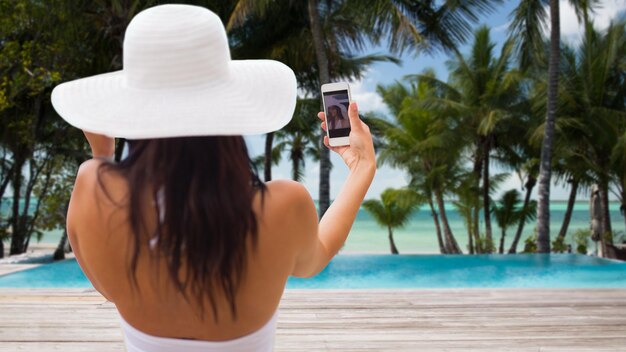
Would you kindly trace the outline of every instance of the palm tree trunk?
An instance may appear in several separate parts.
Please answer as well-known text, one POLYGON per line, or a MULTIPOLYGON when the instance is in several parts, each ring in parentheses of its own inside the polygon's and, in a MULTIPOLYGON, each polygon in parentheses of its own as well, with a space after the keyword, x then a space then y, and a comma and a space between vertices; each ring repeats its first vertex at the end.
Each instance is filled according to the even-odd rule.
MULTIPOLYGON (((620 208, 620 210, 622 214, 625 224, 625 232, 626 230, 626 203, 622 202, 620 208)), ((622 196, 624 196, 623 194, 622 196)))
POLYGON ((391 226, 388 225, 388 236, 390 243, 390 247, 391 253, 396 255, 399 254, 393 238, 393 235, 391 226))
POLYGON ((4 193, 5 192, 9 182, 11 180, 11 176, 15 168, 14 163, 8 171, 5 178, 3 179, 1 184, 0 185, 0 200, 1 202, 1 197, 3 197, 4 193))
POLYGON ((559 233, 556 240, 562 240, 565 238, 571 218, 576 199, 579 182, 575 179, 572 179, 570 194, 568 200, 567 208, 565 213, 563 223, 559 233))
POLYGON ((488 137, 484 147, 483 168, 483 206, 485 225, 487 246, 487 252, 491 254, 493 247, 493 241, 490 215, 490 210, 489 183, 490 179, 489 174, 489 163, 490 143, 491 139, 488 137))
MULTIPOLYGON (((63 234, 55 251, 53 255, 53 260, 61 260, 65 259, 65 255, 66 251, 70 246, 69 247, 67 228, 65 228, 63 234)), ((69 201, 67 201, 64 208, 64 214, 67 214, 67 211, 69 207, 69 201)))
POLYGON ((590 200, 590 229, 592 234, 591 238, 595 243, 601 240, 602 235, 605 231, 603 227, 602 215, 600 194, 598 185, 594 184, 591 189, 590 200))
POLYGON ((502 231, 500 242, 499 249, 499 254, 503 254, 504 248, 505 232, 505 231, 503 228, 502 231))
POLYGON ((428 201, 433 219, 435 224, 437 237, 439 248, 441 254, 445 254, 447 253, 446 248, 443 241, 441 230, 441 228, 438 215, 434 207, 431 196, 428 196, 428 201))
POLYGON ((34 223, 36 217, 29 218, 29 212, 32 193, 34 185, 39 173, 35 171, 35 167, 33 167, 33 161, 32 156, 29 162, 29 178, 30 178, 26 184, 24 196, 24 203, 21 216, 20 214, 20 223, 19 227, 22 234, 22 241, 20 251, 19 253, 23 253, 27 251, 28 246, 32 231, 29 231, 29 225, 34 223))
POLYGON ((619 208, 619 210, 622 214, 622 216, 624 219, 624 233, 626 233, 626 185, 625 185, 623 186, 622 187, 622 202, 619 208))
POLYGON ((597 199, 595 205, 595 212, 596 223, 599 224, 598 234, 600 247, 599 254, 600 257, 608 257, 606 235, 609 230, 606 226, 604 211, 604 202, 603 185, 599 184, 596 191, 597 199))
POLYGON ((612 227, 610 217, 608 195, 608 182, 603 182, 600 187, 600 189, 602 220, 604 231, 603 238, 606 237, 605 239, 607 244, 613 244, 612 227))
POLYGON ((300 168, 299 170, 300 161, 298 157, 293 157, 292 155, 292 179, 295 181, 301 181, 299 180, 300 168))
POLYGON ((471 218, 471 214, 470 214, 468 219, 468 230, 467 228, 468 234, 468 246, 469 254, 474 254, 474 247, 472 229, 471 218))
MULTIPOLYGON (((39 192, 39 196, 36 202, 34 211, 30 217, 28 215, 28 209, 25 208, 30 206, 30 196, 35 185, 35 179, 29 181, 29 185, 26 196, 26 205, 24 210, 24 214, 25 221, 24 226, 26 229, 26 240, 23 249, 25 253, 27 250, 38 219, 43 199, 47 196, 49 188, 53 179, 51 178, 53 169, 51 163, 51 159, 50 159, 43 162, 40 168, 46 170, 45 172, 43 184, 39 192)), ((40 171, 33 174, 39 175, 40 171)), ((67 209, 64 213, 67 214, 67 209)), ((30 175, 33 175, 32 171, 30 175)))
MULTIPOLYGON (((5 176, 0 186, 0 210, 2 207, 2 198, 10 180, 15 166, 14 167, 14 163, 5 175, 2 176, 5 176)), ((4 258, 4 242, 2 238, 0 238, 0 258, 4 258)), ((3 220, 0 216, 0 226, 5 226, 5 223, 4 225, 3 220)), ((8 226, 7 222, 6 226, 8 226)))
MULTIPOLYGON (((524 202, 522 210, 523 213, 526 213, 529 204, 532 191, 537 181, 534 176, 529 174, 528 179, 525 185, 526 189, 526 193, 524 202)), ((515 254, 516 252, 517 246, 520 239, 526 222, 526 218, 522 218, 519 223, 515 237, 508 252, 510 254, 515 254)))
POLYGON ((624 233, 626 233, 626 204, 622 203, 622 207, 621 205, 620 209, 622 213, 622 217, 624 218, 624 233))
MULTIPOLYGON (((473 232, 475 237, 475 241, 476 253, 483 253, 483 245, 481 240, 479 227, 480 205, 480 191, 475 192, 476 198, 473 209, 473 232)), ((478 190, 480 189, 480 183, 482 168, 482 153, 480 152, 482 143, 478 140, 475 144, 476 150, 474 161, 473 169, 473 173, 475 180, 475 189, 478 190)))
POLYGON ((55 251, 53 255, 53 260, 56 261, 65 259, 65 250, 67 242, 67 230, 64 230, 64 232, 55 251))
POLYGON ((266 134, 265 146, 264 155, 264 178, 265 182, 271 181, 272 177, 272 151, 273 145, 274 131, 266 134))
POLYGON ((549 206, 550 196, 551 166, 555 122, 557 106, 558 81, 559 77, 560 37, 559 0, 550 0, 551 35, 550 44, 550 52, 548 76, 549 76, 548 87, 547 113, 541 152, 540 170, 538 190, 537 230, 538 228, 537 247, 537 253, 550 253, 550 210, 549 206))
POLYGON ((435 191, 435 197, 437 202, 443 225, 443 230, 444 236, 446 243, 446 253, 451 254, 463 254, 459 247, 450 228, 445 209, 443 199, 441 192, 435 191))
MULTIPOLYGON (((329 65, 325 46, 324 44, 325 40, 318 9, 318 0, 308 0, 308 7, 309 23, 311 28, 312 40, 315 51, 319 74, 320 85, 330 82, 329 65)), ((323 143, 325 133, 321 130, 320 137, 320 177, 318 207, 319 205, 319 217, 321 218, 330 205, 330 183, 329 179, 330 173, 330 157, 329 150, 323 143)))
POLYGON ((22 189, 22 182, 23 180, 22 169, 25 163, 25 158, 20 155, 22 153, 15 153, 14 156, 15 169, 13 172, 13 178, 12 185, 13 195, 12 210, 11 223, 12 231, 10 249, 10 255, 24 253, 21 251, 24 240, 23 232, 20 226, 20 217, 19 202, 22 189))
POLYGON ((473 213, 473 233, 475 241, 475 251, 478 255, 479 254, 483 252, 480 244, 481 243, 480 239, 479 224, 479 217, 480 207, 478 206, 474 206, 472 211, 473 213))

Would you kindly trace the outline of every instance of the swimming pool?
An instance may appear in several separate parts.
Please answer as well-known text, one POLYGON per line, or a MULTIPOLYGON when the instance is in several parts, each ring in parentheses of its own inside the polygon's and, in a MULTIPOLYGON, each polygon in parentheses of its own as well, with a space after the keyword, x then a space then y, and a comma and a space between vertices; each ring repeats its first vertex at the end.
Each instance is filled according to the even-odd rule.
MULTIPOLYGON (((626 263, 577 254, 532 254, 498 255, 367 255, 343 254, 334 258, 324 271, 315 277, 308 279, 289 278, 287 288, 353 289, 360 288, 457 288, 470 287, 509 288, 513 287, 526 288, 626 288, 626 263)), ((0 287, 39 288, 87 288, 92 286, 80 270, 76 261, 74 259, 45 265, 0 277, 0 287)))

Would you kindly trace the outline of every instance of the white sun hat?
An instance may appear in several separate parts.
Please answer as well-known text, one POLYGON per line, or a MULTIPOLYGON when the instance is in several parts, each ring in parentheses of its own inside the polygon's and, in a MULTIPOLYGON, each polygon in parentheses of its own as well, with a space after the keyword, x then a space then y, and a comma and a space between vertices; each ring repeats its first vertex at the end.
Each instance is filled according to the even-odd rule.
POLYGON ((211 135, 237 135, 260 134, 278 130, 287 124, 292 116, 296 106, 297 84, 294 72, 287 66, 274 60, 231 60, 226 32, 219 17, 205 8, 185 5, 161 5, 144 10, 132 19, 125 33, 122 70, 80 79, 58 85, 52 92, 52 104, 61 117, 77 128, 110 136, 134 139, 211 135))

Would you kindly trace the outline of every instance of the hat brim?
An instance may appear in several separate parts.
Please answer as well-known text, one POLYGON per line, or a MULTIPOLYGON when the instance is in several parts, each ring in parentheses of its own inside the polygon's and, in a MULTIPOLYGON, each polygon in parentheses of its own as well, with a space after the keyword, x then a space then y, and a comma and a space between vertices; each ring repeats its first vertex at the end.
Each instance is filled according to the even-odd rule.
POLYGON ((228 80, 214 81, 202 86, 166 89, 139 89, 127 86, 123 70, 85 78, 60 84, 52 92, 52 104, 61 117, 77 128, 110 136, 137 139, 211 135, 244 135, 268 133, 284 127, 291 119, 295 109, 297 94, 297 82, 292 70, 281 62, 270 60, 234 60, 229 63, 230 76, 228 80))

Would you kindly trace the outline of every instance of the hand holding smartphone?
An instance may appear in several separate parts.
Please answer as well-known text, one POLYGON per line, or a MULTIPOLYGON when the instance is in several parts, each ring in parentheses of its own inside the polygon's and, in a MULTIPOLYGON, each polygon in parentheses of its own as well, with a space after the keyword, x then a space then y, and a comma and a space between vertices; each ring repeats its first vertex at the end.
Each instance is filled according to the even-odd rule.
POLYGON ((348 110, 351 99, 350 90, 348 84, 344 82, 330 83, 322 85, 321 89, 327 129, 326 130, 330 146, 342 146, 349 145, 349 135, 351 130, 350 121, 348 114, 348 110))
POLYGON ((355 171, 358 169, 364 170, 368 173, 375 169, 375 156, 372 138, 369 128, 359 117, 358 108, 356 102, 352 102, 348 86, 346 83, 335 83, 322 86, 324 112, 318 113, 318 117, 322 122, 321 126, 327 135, 324 139, 324 144, 333 151, 339 154, 351 171, 355 171), (342 121, 338 114, 343 112, 342 106, 345 108, 347 123, 342 121), (339 104, 340 112, 333 113, 331 106, 339 104))

